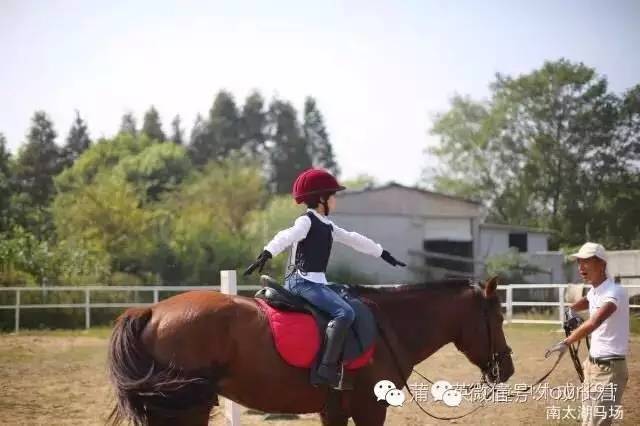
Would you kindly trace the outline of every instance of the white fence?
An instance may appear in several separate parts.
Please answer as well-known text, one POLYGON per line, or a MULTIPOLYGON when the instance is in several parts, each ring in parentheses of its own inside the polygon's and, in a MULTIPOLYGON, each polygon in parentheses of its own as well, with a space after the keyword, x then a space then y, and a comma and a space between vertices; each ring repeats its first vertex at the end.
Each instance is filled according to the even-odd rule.
MULTIPOLYGON (((97 303, 92 301, 92 293, 105 292, 152 292, 154 303, 159 301, 159 292, 172 292, 176 293, 193 290, 213 290, 220 291, 220 286, 88 286, 86 287, 0 287, 0 292, 13 292, 15 296, 15 303, 8 305, 0 305, 0 310, 14 310, 15 318, 15 333, 19 332, 20 326, 20 316, 22 311, 33 309, 46 309, 69 308, 83 309, 85 313, 85 328, 91 328, 91 313, 93 309, 110 308, 125 308, 150 305, 150 303, 133 302, 129 303, 97 303), (21 304, 21 294, 28 292, 66 292, 84 292, 84 303, 53 304, 21 304)), ((563 320, 563 309, 565 305, 564 294, 568 284, 513 284, 498 286, 498 290, 507 291, 502 304, 506 309, 505 321, 508 323, 561 324, 563 320), (559 308, 559 315, 557 320, 541 320, 513 318, 513 307, 522 307, 540 307, 559 308), (522 301, 513 299, 513 291, 520 289, 543 289, 554 288, 558 289, 558 301, 546 302, 522 301)), ((237 288, 242 291, 257 291, 260 286, 244 286, 237 288)), ((640 285, 622 285, 626 288, 640 288, 640 285)), ((631 308, 640 308, 640 305, 630 305, 631 308)))

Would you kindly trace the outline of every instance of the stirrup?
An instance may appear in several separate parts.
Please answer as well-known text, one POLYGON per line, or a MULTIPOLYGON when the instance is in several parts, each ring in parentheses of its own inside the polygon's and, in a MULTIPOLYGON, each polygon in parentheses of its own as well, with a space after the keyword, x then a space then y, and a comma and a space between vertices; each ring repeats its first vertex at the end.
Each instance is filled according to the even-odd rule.
POLYGON ((332 388, 339 391, 349 391, 354 389, 352 378, 345 368, 343 363, 340 363, 340 367, 339 380, 337 385, 332 388))

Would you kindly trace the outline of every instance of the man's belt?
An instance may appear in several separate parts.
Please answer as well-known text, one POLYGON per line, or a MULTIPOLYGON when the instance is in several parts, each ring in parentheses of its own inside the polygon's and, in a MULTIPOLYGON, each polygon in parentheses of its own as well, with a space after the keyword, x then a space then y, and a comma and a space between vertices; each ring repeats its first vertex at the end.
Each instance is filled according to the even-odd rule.
POLYGON ((617 355, 608 356, 602 357, 593 357, 589 354, 589 361, 594 364, 599 364, 608 365, 613 361, 621 360, 625 360, 625 356, 617 355))

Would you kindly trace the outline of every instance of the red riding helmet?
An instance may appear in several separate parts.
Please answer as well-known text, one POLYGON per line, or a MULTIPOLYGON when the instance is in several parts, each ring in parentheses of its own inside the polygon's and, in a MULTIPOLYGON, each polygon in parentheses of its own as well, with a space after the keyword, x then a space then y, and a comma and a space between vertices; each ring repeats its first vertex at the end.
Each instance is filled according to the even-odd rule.
POLYGON ((330 173, 323 169, 318 169, 312 168, 304 171, 297 177, 293 185, 293 189, 292 194, 298 204, 307 201, 309 197, 343 190, 346 188, 340 185, 335 177, 330 173))

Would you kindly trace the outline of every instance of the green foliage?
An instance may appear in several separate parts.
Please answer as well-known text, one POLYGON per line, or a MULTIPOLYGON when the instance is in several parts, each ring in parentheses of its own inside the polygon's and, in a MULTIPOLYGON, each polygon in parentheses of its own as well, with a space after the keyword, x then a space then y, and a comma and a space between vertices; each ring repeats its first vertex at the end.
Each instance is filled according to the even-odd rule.
POLYGON ((151 145, 137 154, 128 156, 120 161, 114 171, 121 174, 126 181, 134 185, 140 193, 145 193, 148 200, 158 200, 161 193, 173 189, 188 175, 192 168, 190 160, 184 148, 171 142, 151 145))
POLYGON ((256 158, 264 152, 267 135, 267 113, 265 109, 265 103, 263 97, 257 92, 253 92, 247 97, 242 111, 240 135, 244 149, 249 153, 252 158, 256 158))
POLYGON ((73 167, 67 169, 58 176, 55 181, 58 190, 63 192, 81 188, 81 187, 92 183, 100 171, 109 172, 117 166, 120 161, 129 157, 138 155, 146 149, 152 146, 152 142, 145 134, 137 137, 128 133, 121 133, 113 139, 103 139, 99 141, 82 155, 74 164, 73 167))
MULTIPOLYGON (((86 122, 77 113, 63 149, 57 147, 52 123, 44 113, 36 112, 27 140, 14 162, 6 148, 6 142, 0 134, 0 284, 5 285, 78 285, 92 283, 125 285, 154 283, 191 284, 218 283, 220 269, 244 268, 273 234, 290 225, 300 212, 289 196, 267 201, 267 177, 287 194, 295 175, 311 164, 311 149, 294 109, 289 102, 273 101, 268 111, 259 92, 251 93, 240 111, 231 94, 223 91, 218 93, 206 118, 198 117, 185 147, 179 115, 172 122, 171 140, 166 142, 158 112, 153 107, 145 114, 142 129, 138 129, 133 113, 125 113, 117 136, 91 142, 86 122)), ((327 159, 332 156, 322 116, 312 101, 307 110, 307 136, 314 139, 324 152, 317 157, 327 159)), ((286 260, 283 254, 270 267, 283 271, 286 260)), ((66 320, 77 318, 62 313, 66 320)), ((256 283, 254 277, 245 282, 256 283)))
POLYGON ((27 135, 27 143, 20 150, 16 162, 14 174, 20 191, 32 206, 42 207, 47 205, 54 196, 55 191, 53 179, 62 169, 64 165, 62 152, 55 142, 57 135, 50 120, 44 111, 37 111, 32 118, 32 124, 27 135))
POLYGON ((516 249, 511 248, 507 253, 493 256, 488 259, 486 263, 486 277, 499 276, 507 283, 527 283, 526 277, 532 275, 546 272, 538 266, 529 262, 525 255, 520 254, 516 249))
POLYGON ((173 120, 171 124, 172 130, 172 134, 170 140, 176 144, 180 145, 184 145, 184 131, 181 126, 181 120, 179 115, 176 115, 173 120))
POLYGON ((2 133, 0 133, 0 232, 8 230, 11 219, 10 220, 11 209, 10 202, 13 190, 11 183, 11 178, 12 174, 11 167, 11 154, 6 145, 6 139, 2 133))
POLYGON ((311 97, 306 97, 304 106, 303 135, 309 147, 313 165, 316 167, 321 167, 327 169, 335 175, 339 175, 340 171, 334 157, 332 146, 329 140, 328 132, 324 123, 324 119, 317 107, 316 101, 311 97))
POLYGON ((293 182, 300 172, 312 166, 312 161, 308 144, 302 133, 294 107, 287 101, 275 100, 270 105, 268 115, 271 128, 269 152, 272 169, 271 184, 275 193, 280 194, 290 193, 293 182))
POLYGON ((450 110, 437 117, 432 131, 441 141, 432 151, 442 163, 430 183, 437 190, 483 201, 490 206, 490 219, 497 222, 532 226, 556 230, 551 246, 563 244, 577 244, 587 239, 602 241, 612 248, 629 248, 640 238, 637 201, 639 180, 637 143, 639 127, 637 89, 632 89, 622 98, 609 92, 606 78, 596 74, 594 69, 562 59, 554 62, 546 62, 543 67, 528 74, 512 77, 498 74, 491 86, 491 98, 481 103, 460 95, 453 98, 450 110))
POLYGON ((355 178, 343 180, 342 179, 341 184, 349 190, 360 190, 373 187, 377 185, 377 181, 373 176, 366 174, 358 174, 355 178))
POLYGON ((98 257, 110 259, 110 270, 121 271, 137 274, 143 274, 154 249, 152 236, 158 213, 142 207, 142 197, 133 185, 119 176, 104 173, 98 175, 94 182, 72 191, 61 193, 53 203, 52 210, 58 232, 62 237, 62 241, 92 253, 96 253, 98 257))
POLYGON ((250 240, 243 231, 250 219, 252 212, 261 205, 264 195, 264 182, 255 165, 236 158, 222 163, 210 163, 200 172, 195 173, 181 188, 168 196, 163 206, 170 220, 171 235, 169 246, 173 256, 176 274, 183 276, 187 283, 209 283, 218 282, 218 274, 221 269, 233 266, 242 267, 253 257, 253 248, 250 240))
POLYGON ((225 158, 233 151, 241 148, 240 131, 240 119, 238 110, 232 95, 225 91, 220 91, 217 95, 211 108, 207 120, 197 122, 198 129, 194 128, 195 135, 192 138, 192 142, 189 147, 189 151, 194 164, 202 166, 211 160, 221 160, 225 158))
POLYGON ((88 128, 86 123, 80 116, 79 112, 76 110, 76 118, 73 123, 66 140, 66 144, 63 151, 65 164, 67 166, 71 165, 81 154, 89 148, 91 144, 91 140, 89 136, 88 128))
POLYGON ((330 266, 327 272, 327 278, 329 282, 333 282, 341 284, 352 285, 369 285, 376 284, 377 280, 373 277, 359 270, 355 270, 347 265, 343 264, 338 264, 336 265, 330 265, 330 266))
POLYGON ((166 136, 162 129, 162 126, 159 114, 155 107, 151 106, 149 110, 145 114, 143 120, 142 133, 148 136, 150 139, 162 142, 166 140, 166 136))
POLYGON ((119 133, 124 134, 128 134, 132 136, 136 136, 138 131, 137 130, 137 120, 132 112, 127 112, 122 116, 121 123, 119 133))

